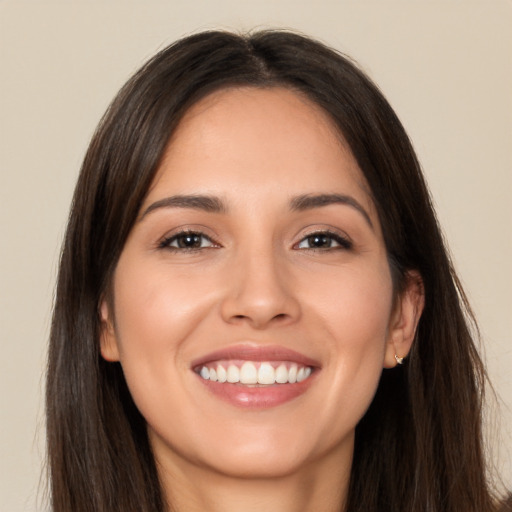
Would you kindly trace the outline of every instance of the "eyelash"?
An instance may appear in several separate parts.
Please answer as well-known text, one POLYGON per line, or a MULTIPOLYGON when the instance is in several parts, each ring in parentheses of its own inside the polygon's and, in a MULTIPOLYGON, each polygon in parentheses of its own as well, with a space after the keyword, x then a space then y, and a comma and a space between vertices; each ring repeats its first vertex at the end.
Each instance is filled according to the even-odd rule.
POLYGON ((324 237, 331 241, 337 242, 338 246, 325 248, 321 247, 309 247, 304 249, 311 251, 320 251, 324 252, 336 250, 350 250, 353 248, 353 244, 348 238, 343 236, 338 233, 327 230, 318 230, 310 233, 303 237, 300 241, 296 246, 298 246, 309 239, 317 237, 324 237))
MULTIPOLYGON (((191 252, 200 251, 206 249, 216 248, 221 247, 209 237, 200 231, 184 230, 163 239, 158 245, 158 249, 165 249, 177 252, 191 252), (203 241, 208 241, 211 245, 204 247, 177 247, 170 244, 179 243, 180 238, 182 239, 187 236, 200 238, 203 241)), ((298 243, 294 245, 294 248, 300 249, 299 245, 316 237, 325 237, 327 241, 339 244, 333 247, 303 247, 304 250, 319 252, 326 252, 336 250, 351 250, 354 244, 346 237, 342 236, 338 233, 327 230, 320 230, 309 233, 301 239, 298 243)))
POLYGON ((185 251, 189 252, 198 251, 205 249, 215 248, 220 246, 213 241, 210 237, 199 231, 188 230, 184 230, 164 238, 158 245, 158 249, 167 249, 173 251, 185 251), (170 245, 175 242, 179 243, 179 239, 187 236, 192 237, 197 237, 203 240, 205 240, 211 243, 211 245, 207 247, 177 247, 170 245))

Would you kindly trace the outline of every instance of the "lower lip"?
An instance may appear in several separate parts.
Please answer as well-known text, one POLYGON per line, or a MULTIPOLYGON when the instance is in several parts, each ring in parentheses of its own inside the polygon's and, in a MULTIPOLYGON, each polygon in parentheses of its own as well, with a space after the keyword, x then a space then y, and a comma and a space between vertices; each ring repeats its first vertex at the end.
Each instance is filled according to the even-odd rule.
POLYGON ((280 384, 265 386, 249 386, 241 384, 223 383, 202 379, 199 375, 198 377, 210 392, 219 398, 237 407, 243 408, 264 409, 275 407, 288 402, 298 397, 307 391, 315 377, 315 371, 311 376, 299 383, 289 384, 280 384))

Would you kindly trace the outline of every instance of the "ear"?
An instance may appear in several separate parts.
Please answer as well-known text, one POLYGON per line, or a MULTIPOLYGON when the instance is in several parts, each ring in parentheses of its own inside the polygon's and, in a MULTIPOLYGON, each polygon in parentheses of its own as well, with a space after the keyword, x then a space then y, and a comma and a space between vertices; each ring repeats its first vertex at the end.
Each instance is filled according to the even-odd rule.
POLYGON ((403 358, 407 356, 411 348, 415 335, 418 323, 424 307, 425 296, 424 291, 423 281, 420 274, 416 271, 408 271, 405 277, 406 281, 405 288, 397 299, 390 323, 384 361, 384 368, 391 368, 397 365, 397 361, 395 357, 403 358))
POLYGON ((116 338, 112 312, 107 300, 103 299, 100 306, 101 329, 100 336, 100 349, 102 357, 107 361, 112 362, 116 362, 120 360, 118 345, 116 338))

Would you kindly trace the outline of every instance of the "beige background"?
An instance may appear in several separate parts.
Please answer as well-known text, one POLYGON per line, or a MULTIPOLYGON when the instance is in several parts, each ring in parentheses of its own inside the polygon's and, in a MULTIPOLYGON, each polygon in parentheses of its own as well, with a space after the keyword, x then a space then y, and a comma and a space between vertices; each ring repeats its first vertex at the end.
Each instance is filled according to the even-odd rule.
POLYGON ((45 510, 36 500, 44 442, 42 394, 45 352, 57 260, 72 191, 82 157, 96 123, 113 95, 132 72, 158 49, 178 37, 205 28, 291 27, 316 36, 356 58, 383 90, 409 131, 424 167, 455 261, 481 323, 489 373, 503 402, 501 440, 494 443, 502 473, 511 488, 512 418, 512 296, 512 2, 504 0, 381 1, 253 1, 219 0, 212 2, 195 0, 155 1, 0 1, 0 405, 0 511, 45 510))

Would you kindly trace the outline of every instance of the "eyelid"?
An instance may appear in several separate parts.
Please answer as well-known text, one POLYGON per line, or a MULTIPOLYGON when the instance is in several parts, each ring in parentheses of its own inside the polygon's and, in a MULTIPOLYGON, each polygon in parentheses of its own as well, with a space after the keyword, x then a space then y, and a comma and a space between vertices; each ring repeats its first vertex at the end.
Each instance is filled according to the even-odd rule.
POLYGON ((200 227, 199 228, 189 227, 181 227, 174 230, 160 238, 157 243, 157 248, 162 249, 173 250, 181 252, 188 252, 204 250, 204 249, 217 248, 222 246, 210 235, 205 232, 204 228, 200 227), (205 247, 195 247, 185 248, 175 247, 169 244, 175 241, 181 236, 185 236, 187 235, 197 235, 209 241, 212 245, 205 247))
POLYGON ((342 249, 349 250, 353 248, 354 244, 350 237, 345 233, 331 228, 323 227, 325 228, 320 227, 310 230, 305 233, 301 234, 300 239, 294 244, 293 248, 299 250, 320 251, 324 251, 342 249), (338 246, 330 248, 305 248, 301 249, 297 246, 308 238, 315 235, 327 235, 337 242, 338 246))

